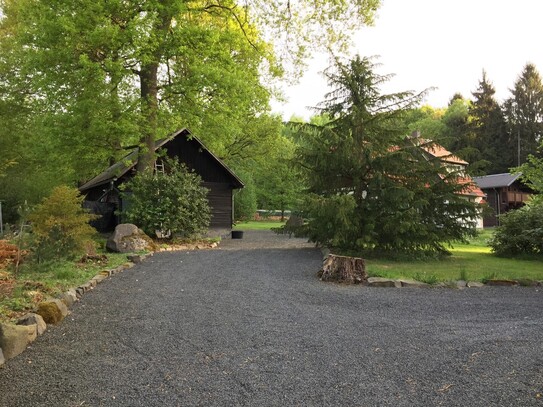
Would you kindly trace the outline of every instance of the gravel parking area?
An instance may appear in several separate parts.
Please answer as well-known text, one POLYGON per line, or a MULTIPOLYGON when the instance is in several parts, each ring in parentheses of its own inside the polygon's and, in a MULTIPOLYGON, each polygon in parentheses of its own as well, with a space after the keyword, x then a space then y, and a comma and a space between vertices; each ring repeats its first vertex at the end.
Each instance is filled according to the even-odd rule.
POLYGON ((543 406, 543 294, 539 288, 499 287, 460 290, 438 289, 348 287, 322 283, 315 277, 321 263, 321 253, 302 240, 253 231, 240 240, 227 240, 214 250, 161 253, 99 285, 72 308, 72 313, 64 323, 47 331, 25 353, 9 361, 0 372, 0 406, 373 406, 543 406))

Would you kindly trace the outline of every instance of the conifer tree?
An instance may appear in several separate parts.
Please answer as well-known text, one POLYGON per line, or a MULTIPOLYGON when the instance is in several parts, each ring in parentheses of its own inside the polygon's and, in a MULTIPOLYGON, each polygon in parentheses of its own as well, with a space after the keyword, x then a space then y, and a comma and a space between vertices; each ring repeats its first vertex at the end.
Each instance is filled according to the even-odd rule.
POLYGON ((539 73, 534 64, 528 63, 515 83, 514 87, 511 91, 511 97, 505 101, 505 109, 511 144, 515 145, 513 159, 511 160, 513 165, 521 165, 526 162, 527 158, 530 154, 541 156, 538 152, 539 145, 543 139, 543 84, 539 73))
POLYGON ((379 87, 390 77, 377 74, 370 59, 358 57, 346 63, 339 61, 325 73, 333 89, 321 106, 321 112, 332 119, 323 125, 297 125, 301 140, 298 155, 301 166, 307 170, 307 180, 311 194, 306 207, 310 219, 309 234, 311 239, 320 243, 355 250, 419 253, 424 252, 440 253, 445 251, 444 244, 463 237, 471 228, 476 212, 475 206, 457 194, 465 187, 458 182, 459 173, 444 167, 439 159, 430 158, 422 148, 432 143, 417 137, 408 137, 406 116, 421 99, 422 95, 409 92, 382 94, 379 87))
POLYGON ((469 107, 469 127, 474 148, 478 150, 482 161, 479 170, 481 174, 490 173, 488 174, 507 172, 512 163, 509 159, 511 147, 509 143, 504 116, 500 106, 494 97, 495 93, 495 88, 488 79, 485 71, 483 69, 482 78, 479 82, 478 88, 472 93, 474 99, 469 107))

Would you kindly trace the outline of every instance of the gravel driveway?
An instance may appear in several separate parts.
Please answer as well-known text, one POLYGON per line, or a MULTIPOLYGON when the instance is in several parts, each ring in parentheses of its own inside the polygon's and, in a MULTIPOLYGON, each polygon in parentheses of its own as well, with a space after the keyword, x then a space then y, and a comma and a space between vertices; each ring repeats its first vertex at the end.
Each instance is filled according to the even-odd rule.
POLYGON ((67 320, 38 339, 29 350, 0 368, 0 406, 391 406, 543 406, 543 293, 537 288, 428 289, 347 287, 318 282, 315 275, 321 263, 321 253, 301 240, 254 231, 240 240, 228 240, 218 249, 188 252, 163 252, 103 283, 76 304, 67 320))

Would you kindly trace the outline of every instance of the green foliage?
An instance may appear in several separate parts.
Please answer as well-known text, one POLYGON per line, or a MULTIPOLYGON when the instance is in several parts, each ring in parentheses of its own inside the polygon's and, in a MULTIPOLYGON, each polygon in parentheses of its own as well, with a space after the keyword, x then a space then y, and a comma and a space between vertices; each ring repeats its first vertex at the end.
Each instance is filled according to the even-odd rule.
POLYGON ((287 127, 283 130, 287 135, 279 136, 275 141, 273 148, 266 157, 255 170, 255 180, 257 184, 257 193, 259 208, 270 210, 279 210, 284 218, 285 211, 289 210, 293 211, 298 209, 304 185, 302 181, 302 177, 299 169, 294 163, 295 142, 289 137, 287 127))
POLYGON ((478 168, 472 174, 501 173, 507 172, 512 163, 510 160, 511 151, 509 143, 509 136, 507 132, 506 123, 501 107, 495 99, 495 90, 493 86, 486 77, 486 72, 483 70, 482 78, 476 91, 472 92, 474 99, 469 108, 469 119, 470 139, 471 147, 477 150, 479 154, 479 162, 473 162, 473 166, 478 168))
POLYGON ((422 282, 428 284, 432 285, 437 283, 439 281, 438 277, 434 274, 428 274, 423 272, 419 272, 414 275, 414 280, 422 282))
POLYGON ((87 223, 95 217, 87 212, 81 207, 83 198, 77 189, 65 186, 59 186, 54 189, 49 197, 36 207, 28 217, 32 225, 32 231, 34 238, 34 245, 33 250, 39 262, 49 260, 57 260, 74 257, 80 255, 93 246, 92 239, 96 231, 87 223))
POLYGON ((501 226, 497 227, 494 237, 489 243, 495 253, 501 256, 534 255, 539 255, 543 254, 543 202, 535 202, 519 209, 511 211, 500 217, 501 226))
MULTIPOLYGON (((539 201, 543 201, 543 158, 538 158, 531 155, 527 157, 527 162, 520 167, 516 169, 522 173, 522 178, 525 183, 530 186, 533 190, 538 192, 538 195, 535 195, 532 199, 539 201)), ((543 148, 543 145, 539 148, 543 148)))
POLYGON ((257 206, 256 187, 251 174, 241 171, 237 171, 237 175, 240 176, 245 185, 243 189, 239 190, 234 193, 234 219, 236 222, 244 220, 244 221, 253 219, 257 210, 257 206))
MULTIPOLYGON (((354 197, 350 195, 341 195, 325 197, 315 194, 308 196, 304 206, 309 208, 309 212, 311 221, 307 230, 308 236, 311 241, 328 245, 335 247, 350 247, 349 243, 353 237, 361 234, 356 225, 356 212, 357 206, 354 197)), ((358 244, 362 244, 365 236, 359 237, 358 244)))
POLYGON ((414 109, 408 113, 406 120, 408 124, 409 133, 420 132, 421 136, 430 139, 441 140, 446 129, 443 119, 446 109, 438 109, 428 106, 424 106, 420 108, 414 109))
POLYGON ((543 193, 543 158, 539 158, 533 155, 528 155, 525 163, 521 166, 515 169, 523 173, 522 180, 535 191, 540 193, 535 195, 527 205, 519 209, 508 212, 500 217, 500 226, 496 228, 496 232, 489 244, 497 255, 504 256, 535 255, 543 255, 543 199, 541 194, 543 193))
POLYGON ((204 231, 209 226, 210 218, 210 210, 207 198, 207 189, 201 186, 201 178, 196 174, 187 170, 186 166, 174 159, 165 160, 166 171, 154 173, 150 171, 139 173, 132 179, 124 184, 123 198, 128 201, 128 209, 123 215, 127 221, 135 224, 140 227, 149 235, 156 236, 157 232, 164 233, 170 232, 181 237, 192 237, 204 231))
POLYGON ((543 133, 543 85, 541 77, 534 64, 527 63, 511 90, 511 97, 505 101, 504 105, 510 136, 510 141, 509 145, 510 151, 510 165, 520 165, 526 162, 529 155, 538 155, 537 149, 541 140, 543 133), (520 141, 520 151, 518 151, 518 141, 520 141))
POLYGON ((446 168, 439 159, 428 158, 423 148, 431 148, 432 144, 417 137, 406 137, 406 117, 422 96, 407 92, 383 95, 379 91, 379 87, 388 77, 375 74, 371 60, 357 58, 347 63, 336 62, 335 70, 326 71, 329 81, 334 88, 323 104, 322 111, 334 119, 324 125, 296 125, 300 139, 297 157, 303 168, 307 169, 306 181, 312 194, 305 208, 309 223, 309 236, 315 242, 348 250, 415 253, 443 253, 448 242, 460 239, 473 231, 477 208, 460 195, 464 187, 458 181, 463 176, 460 172, 446 168))
MULTIPOLYGON (((137 144, 148 147, 159 137, 185 126, 205 136, 207 143, 224 158, 244 148, 247 138, 254 144, 262 121, 266 122, 273 79, 288 71, 298 74, 311 48, 345 47, 349 40, 349 34, 365 23, 370 23, 379 4, 379 0, 357 0, 353 2, 322 1, 272 2, 257 0, 226 1, 215 4, 201 1, 111 0, 81 1, 3 0, 0 24, 0 101, 8 103, 7 114, 0 113, 3 126, 16 112, 22 112, 28 129, 40 129, 31 139, 40 142, 33 148, 43 153, 31 155, 40 159, 53 151, 67 168, 69 181, 88 177, 107 160, 119 158, 125 145, 137 144), (338 36, 337 25, 343 28, 338 36)), ((153 161, 153 150, 142 148, 138 169, 149 167, 153 161)), ((12 157, 0 157, 0 166, 11 161, 12 157)))

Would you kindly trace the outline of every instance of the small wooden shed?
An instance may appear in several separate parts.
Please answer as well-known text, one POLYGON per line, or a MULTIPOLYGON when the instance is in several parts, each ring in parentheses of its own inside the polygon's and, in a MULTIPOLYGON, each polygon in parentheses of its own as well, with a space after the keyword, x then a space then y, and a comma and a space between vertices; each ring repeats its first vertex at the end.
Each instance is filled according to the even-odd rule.
MULTIPOLYGON (((243 188, 244 184, 227 165, 206 148, 198 138, 192 135, 188 129, 182 129, 161 140, 155 141, 155 150, 171 158, 175 158, 199 175, 202 179, 203 186, 209 189, 208 198, 211 209, 211 221, 210 228, 214 234, 226 235, 230 232, 233 222, 233 190, 243 188)), ((81 186, 79 190, 85 197, 84 206, 103 216, 94 225, 99 231, 110 231, 122 220, 114 213, 119 209, 123 209, 124 205, 119 189, 120 185, 135 175, 138 156, 138 148, 127 154, 124 158, 81 186)), ((160 157, 157 161, 157 166, 161 166, 160 157)))
POLYGON ((507 173, 503 173, 474 177, 474 180, 487 196, 487 203, 492 212, 487 214, 484 218, 484 227, 493 227, 500 225, 499 216, 511 210, 523 207, 535 192, 528 186, 522 182, 521 178, 522 174, 518 173, 513 174, 507 173))

